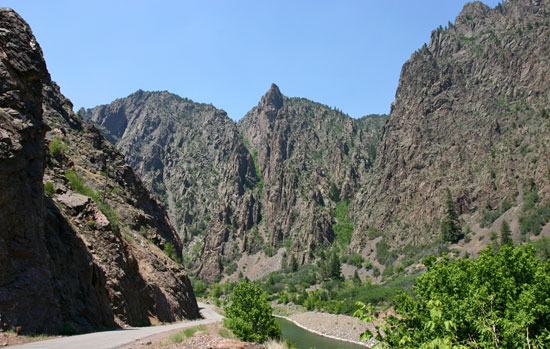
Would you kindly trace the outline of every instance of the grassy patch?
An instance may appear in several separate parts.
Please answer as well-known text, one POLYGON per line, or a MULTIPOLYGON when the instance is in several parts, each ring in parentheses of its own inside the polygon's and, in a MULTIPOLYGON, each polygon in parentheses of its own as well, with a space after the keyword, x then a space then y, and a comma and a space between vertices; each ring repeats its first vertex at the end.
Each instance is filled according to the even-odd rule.
POLYGON ((102 213, 106 216, 110 223, 113 231, 118 232, 119 230, 119 222, 118 213, 107 204, 101 200, 101 193, 86 185, 83 179, 74 171, 69 170, 65 172, 65 176, 69 182, 73 190, 80 194, 90 197, 95 202, 102 213))
POLYGON ((47 195, 51 197, 55 192, 54 186, 52 182, 48 182, 44 184, 44 190, 47 195))
POLYGON ((205 325, 198 325, 200 326, 196 326, 188 328, 180 332, 170 336, 168 339, 168 343, 171 344, 176 344, 180 343, 189 338, 193 336, 196 332, 200 331, 204 332, 208 332, 208 327, 205 325))

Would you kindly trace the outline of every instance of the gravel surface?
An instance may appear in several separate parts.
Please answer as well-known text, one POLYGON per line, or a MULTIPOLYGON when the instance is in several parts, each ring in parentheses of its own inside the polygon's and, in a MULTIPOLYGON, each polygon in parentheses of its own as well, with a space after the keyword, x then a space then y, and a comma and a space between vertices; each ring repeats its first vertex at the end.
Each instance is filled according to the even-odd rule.
MULTIPOLYGON (((316 312, 307 312, 303 313, 290 315, 288 318, 293 321, 298 325, 308 330, 332 337, 356 342, 358 343, 365 344, 364 342, 360 342, 360 336, 368 327, 371 331, 375 330, 373 326, 362 322, 357 318, 345 315, 339 315, 316 312)), ((375 342, 369 343, 368 346, 372 346, 375 342)))

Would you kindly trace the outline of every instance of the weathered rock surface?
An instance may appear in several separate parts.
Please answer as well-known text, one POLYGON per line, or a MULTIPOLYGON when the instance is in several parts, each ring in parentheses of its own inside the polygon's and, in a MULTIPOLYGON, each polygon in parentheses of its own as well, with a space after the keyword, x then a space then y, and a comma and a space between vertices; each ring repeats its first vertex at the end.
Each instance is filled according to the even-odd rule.
POLYGON ((0 170, 0 181, 2 188, 0 196, 0 325, 3 329, 20 323, 31 330, 53 330, 61 327, 61 319, 58 301, 54 294, 44 232, 45 208, 42 178, 45 162, 44 134, 46 130, 42 115, 41 91, 43 82, 49 79, 41 51, 30 29, 15 12, 5 9, 0 9, 0 170))
MULTIPOLYGON (((0 327, 6 330, 20 325, 24 332, 69 332, 128 325, 141 325, 198 316, 198 309, 189 280, 184 270, 161 250, 170 251, 170 244, 177 251, 183 247, 169 222, 163 207, 154 200, 118 152, 106 142, 93 126, 83 124, 72 111, 72 105, 50 79, 41 51, 28 26, 12 9, 0 9, 0 51, 2 83, 0 94, 0 126, 1 137, 0 172, 3 188, 0 198, 0 327), (48 196, 44 195, 44 187, 48 188, 48 196)), ((178 253, 168 253, 173 258, 178 259, 178 253)))
POLYGON ((326 106, 303 99, 284 97, 275 84, 251 112, 237 125, 224 112, 209 105, 196 103, 166 92, 138 92, 110 104, 82 111, 84 118, 93 122, 112 141, 141 176, 150 189, 169 206, 170 217, 184 240, 193 242, 188 250, 194 257, 196 272, 201 278, 213 280, 224 271, 228 274, 236 273, 236 262, 245 255, 255 254, 262 250, 269 253, 285 246, 303 262, 310 258, 308 252, 316 247, 329 244, 334 238, 332 227, 334 220, 330 214, 335 202, 354 196, 364 173, 371 167, 384 116, 355 120, 326 106), (339 193, 336 197, 328 198, 331 182, 339 193))
POLYGON ((276 248, 287 242, 301 264, 312 259, 314 249, 328 246, 335 238, 333 228, 335 221, 331 213, 336 203, 353 198, 363 179, 375 160, 375 150, 379 137, 381 127, 385 120, 384 116, 356 120, 330 107, 301 98, 288 98, 282 95, 276 85, 272 85, 258 105, 239 121, 239 129, 247 140, 257 162, 258 170, 263 183, 262 214, 264 221, 263 234, 269 247, 276 248))
POLYGON ((366 243, 366 228, 384 229, 395 246, 409 242, 418 243, 434 241, 439 235, 439 220, 444 217, 445 191, 448 187, 456 200, 459 213, 477 212, 488 207, 499 207, 504 198, 513 203, 527 181, 534 183, 544 198, 549 199, 549 161, 548 142, 550 95, 550 3, 546 1, 513 0, 505 2, 493 9, 479 2, 468 3, 450 28, 441 28, 432 32, 430 43, 413 54, 403 67, 395 101, 378 150, 379 156, 371 177, 362 187, 355 204, 356 227, 353 247, 360 250, 366 243))

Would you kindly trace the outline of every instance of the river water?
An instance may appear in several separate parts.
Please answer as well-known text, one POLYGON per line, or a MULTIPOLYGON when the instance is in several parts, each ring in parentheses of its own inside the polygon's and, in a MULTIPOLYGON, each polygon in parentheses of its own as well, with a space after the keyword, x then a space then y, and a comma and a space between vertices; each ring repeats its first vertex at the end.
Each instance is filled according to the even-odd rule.
POLYGON ((365 349, 366 347, 351 343, 336 340, 315 334, 305 330, 297 326, 293 323, 283 318, 277 318, 282 330, 282 338, 284 341, 289 340, 296 345, 298 349, 308 349, 312 348, 319 349, 365 349))

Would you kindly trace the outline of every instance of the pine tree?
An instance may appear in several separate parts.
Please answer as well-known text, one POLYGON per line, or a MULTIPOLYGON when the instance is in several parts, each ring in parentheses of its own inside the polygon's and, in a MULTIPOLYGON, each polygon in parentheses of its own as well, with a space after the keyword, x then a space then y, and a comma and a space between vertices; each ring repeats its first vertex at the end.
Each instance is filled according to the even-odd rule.
POLYGON ((501 234, 501 245, 512 245, 511 232, 510 226, 506 220, 503 220, 501 226, 500 230, 501 234))
POLYGON ((447 187, 446 192, 447 197, 446 202, 446 216, 441 223, 441 232, 444 240, 451 242, 458 242, 462 236, 462 232, 459 221, 457 213, 455 207, 455 203, 452 197, 449 189, 447 187))
POLYGON ((298 263, 294 255, 293 254, 291 258, 291 262, 290 264, 291 270, 292 272, 296 272, 298 269, 298 263))
POLYGON ((340 261, 336 252, 332 252, 329 266, 329 270, 330 276, 333 279, 340 280, 341 278, 341 265, 340 261))

